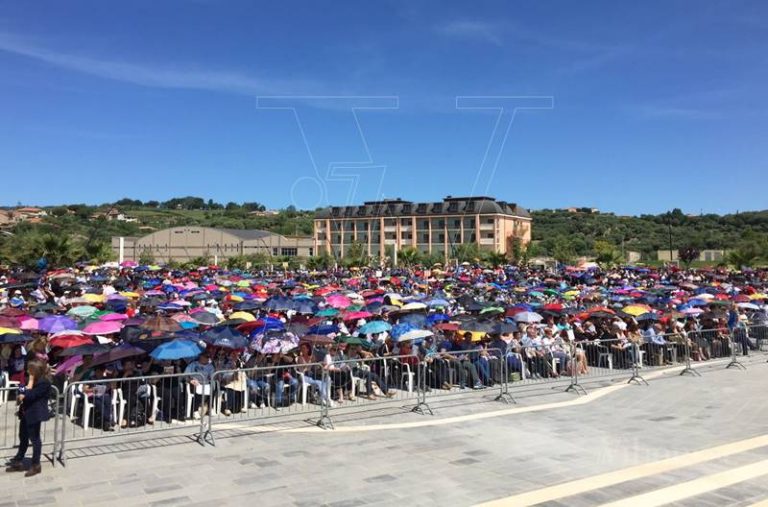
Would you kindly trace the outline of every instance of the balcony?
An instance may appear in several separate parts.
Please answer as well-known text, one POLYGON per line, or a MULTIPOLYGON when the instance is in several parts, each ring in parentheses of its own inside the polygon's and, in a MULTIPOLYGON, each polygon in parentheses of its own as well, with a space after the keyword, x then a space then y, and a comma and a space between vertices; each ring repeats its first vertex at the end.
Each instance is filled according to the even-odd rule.
POLYGON ((483 231, 491 231, 495 229, 495 224, 491 223, 481 223, 480 226, 480 230, 483 231))
POLYGON ((494 245, 495 243, 495 238, 480 238, 479 240, 479 244, 482 245, 494 245))

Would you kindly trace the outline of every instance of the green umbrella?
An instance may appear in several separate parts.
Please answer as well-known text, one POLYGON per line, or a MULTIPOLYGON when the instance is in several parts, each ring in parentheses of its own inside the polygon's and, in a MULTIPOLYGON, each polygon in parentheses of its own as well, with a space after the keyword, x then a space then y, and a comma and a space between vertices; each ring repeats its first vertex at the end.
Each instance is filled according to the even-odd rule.
POLYGON ((77 317, 84 318, 91 316, 99 310, 93 306, 85 305, 83 306, 78 306, 70 309, 67 313, 69 315, 73 315, 77 317))
POLYGON ((359 345, 367 348, 371 346, 371 343, 364 339, 356 336, 342 335, 336 338, 336 341, 340 343, 345 343, 352 346, 359 345))
POLYGON ((335 316, 339 314, 338 310, 334 308, 326 308, 316 313, 317 316, 324 317, 330 317, 335 316))

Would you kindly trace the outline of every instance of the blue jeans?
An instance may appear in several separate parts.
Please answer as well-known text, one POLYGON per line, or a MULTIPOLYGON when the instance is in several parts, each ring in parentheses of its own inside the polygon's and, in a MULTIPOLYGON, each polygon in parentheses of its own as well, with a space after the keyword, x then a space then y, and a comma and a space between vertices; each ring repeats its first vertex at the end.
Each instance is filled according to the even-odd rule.
POLYGON ((489 361, 481 358, 480 358, 472 363, 476 366, 481 382, 488 384, 492 382, 489 361))
POLYGON ((270 387, 269 383, 262 379, 247 379, 246 382, 252 400, 256 400, 260 398, 268 402, 270 387))
POLYGON ((328 398, 329 388, 328 383, 321 380, 317 380, 312 377, 308 375, 304 375, 304 381, 307 385, 316 387, 320 393, 320 397, 323 402, 327 402, 328 398))
MULTIPOLYGON (((275 405, 280 406, 283 401, 283 393, 286 381, 282 378, 276 382, 275 397, 275 405)), ((288 381, 290 387, 289 390, 289 402, 295 399, 298 388, 298 378, 290 377, 288 381)))

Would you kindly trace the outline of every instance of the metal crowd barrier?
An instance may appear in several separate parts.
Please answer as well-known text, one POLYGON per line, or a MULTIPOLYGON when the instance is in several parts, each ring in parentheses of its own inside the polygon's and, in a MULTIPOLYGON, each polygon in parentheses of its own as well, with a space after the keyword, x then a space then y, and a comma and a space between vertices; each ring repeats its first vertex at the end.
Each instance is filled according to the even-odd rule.
POLYGON ((178 429, 199 426, 197 438, 200 443, 205 432, 204 417, 195 417, 193 406, 205 392, 205 386, 211 384, 202 374, 174 374, 102 379, 72 382, 65 385, 61 416, 62 420, 59 441, 59 460, 66 465, 66 444, 70 442, 87 441, 178 429))
MULTIPOLYGON (((0 388, 0 450, 7 451, 18 448, 19 444, 19 427, 18 406, 16 401, 18 394, 18 386, 0 388)), ((48 406, 50 414, 50 418, 42 423, 40 434, 43 445, 43 454, 45 455, 46 448, 50 448, 51 463, 55 466, 56 451, 58 447, 58 429, 60 410, 60 398, 59 391, 56 386, 52 386, 48 406)))
MULTIPOLYGON (((66 443, 195 427, 198 442, 215 444, 212 430, 230 423, 251 422, 307 416, 324 428, 333 428, 332 414, 367 410, 388 402, 411 406, 414 412, 433 414, 428 402, 447 396, 472 393, 495 394, 498 401, 513 402, 513 390, 519 386, 568 380, 567 392, 587 393, 580 381, 629 377, 628 382, 645 383, 641 372, 682 366, 681 374, 699 375, 691 364, 709 359, 730 358, 729 367, 745 368, 738 358, 750 349, 765 350, 768 346, 768 325, 750 324, 731 332, 723 328, 667 333, 646 344, 627 340, 557 340, 548 346, 502 350, 495 348, 432 353, 423 358, 412 355, 373 357, 321 363, 270 365, 217 371, 208 379, 199 374, 176 374, 73 382, 65 386, 63 397, 56 394, 53 411, 59 415, 46 424, 46 445, 52 445, 62 463, 66 463, 66 443)), ((1 449, 16 445, 16 418, 11 416, 15 387, 0 388, 1 449)))

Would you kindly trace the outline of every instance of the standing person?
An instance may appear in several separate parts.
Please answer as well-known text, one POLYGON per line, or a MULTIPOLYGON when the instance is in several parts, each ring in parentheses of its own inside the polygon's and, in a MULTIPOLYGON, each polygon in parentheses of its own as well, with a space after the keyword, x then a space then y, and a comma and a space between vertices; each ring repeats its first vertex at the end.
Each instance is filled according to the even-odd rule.
POLYGON ((38 360, 28 362, 27 371, 28 382, 26 386, 19 389, 17 400, 19 407, 19 447, 16 455, 8 464, 5 472, 17 472, 25 470, 23 461, 30 442, 33 448, 33 454, 30 468, 25 472, 25 477, 30 477, 41 473, 41 465, 42 443, 40 434, 42 422, 49 419, 48 401, 51 389, 48 365, 38 360))

